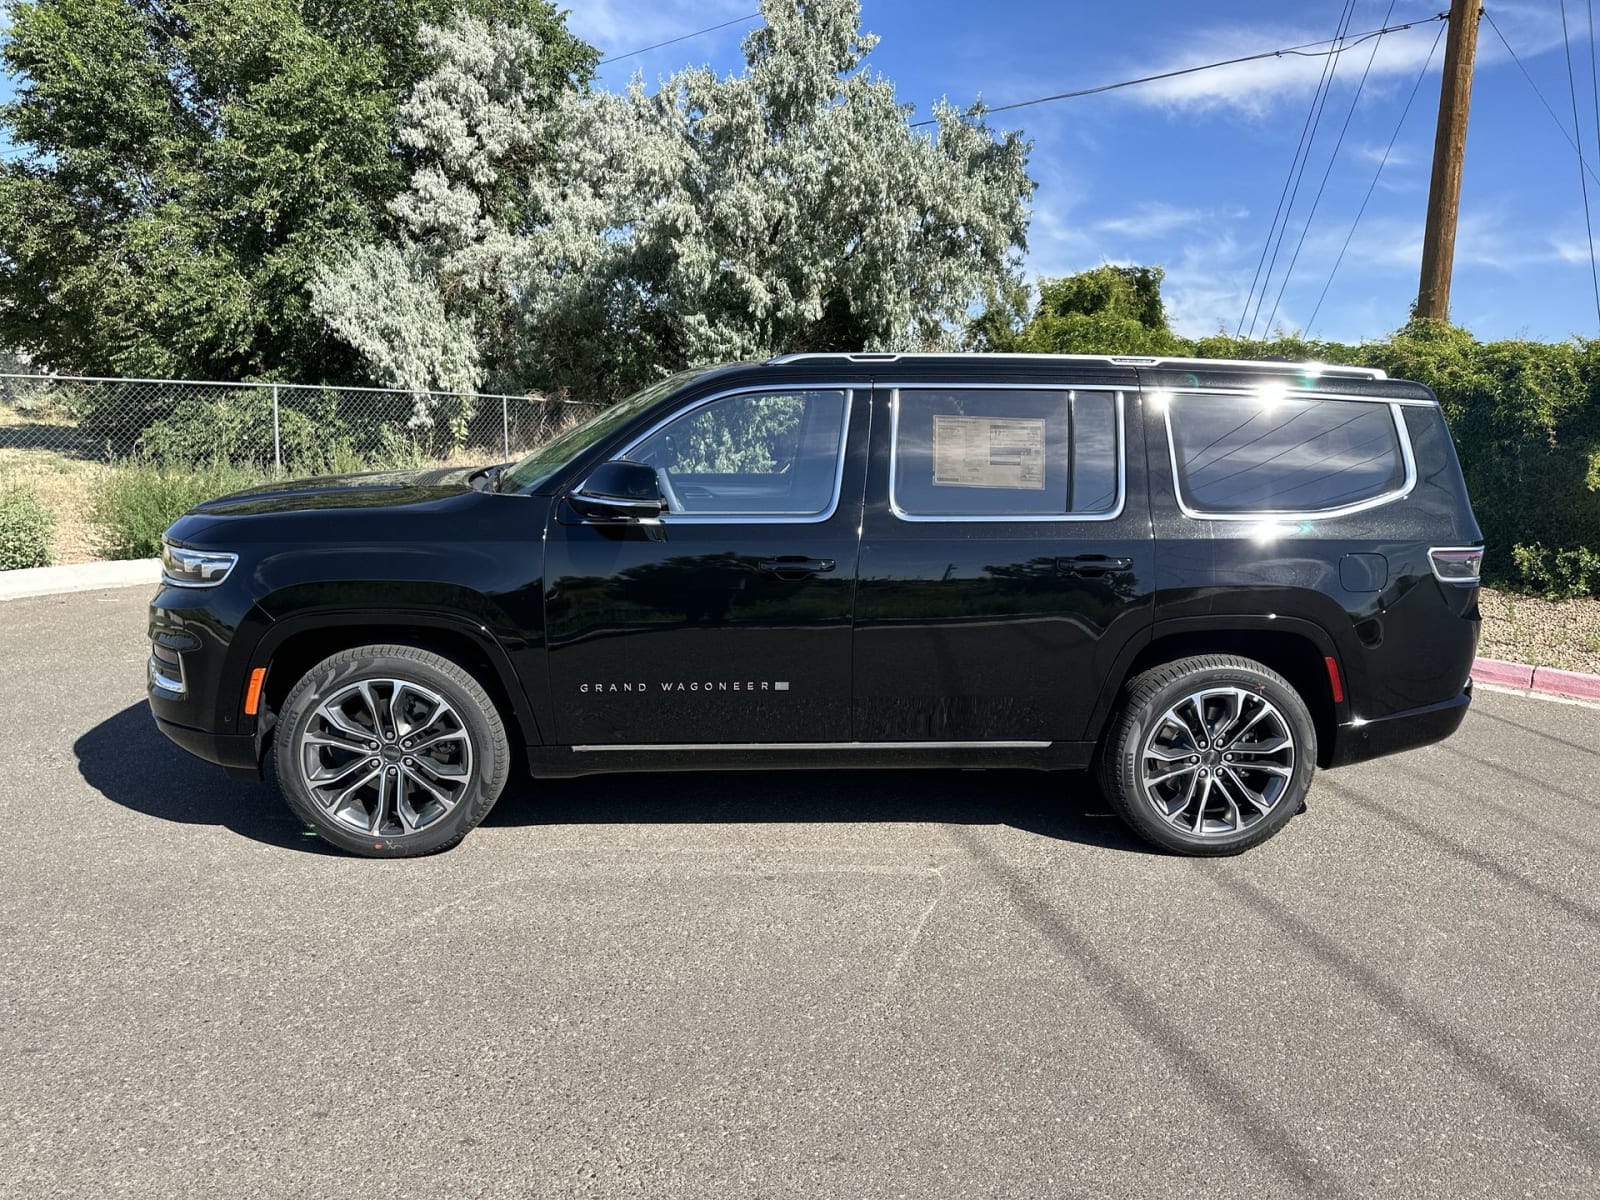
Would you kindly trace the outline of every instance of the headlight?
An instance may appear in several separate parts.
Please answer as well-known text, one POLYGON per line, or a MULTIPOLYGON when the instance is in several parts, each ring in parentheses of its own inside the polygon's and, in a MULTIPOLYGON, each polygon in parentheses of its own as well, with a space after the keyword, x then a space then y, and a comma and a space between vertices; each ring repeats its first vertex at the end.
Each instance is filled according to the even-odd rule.
POLYGON ((182 587, 213 587, 223 582, 236 564, 238 556, 232 553, 211 551, 201 551, 175 546, 163 539, 161 556, 164 580, 169 584, 182 587))

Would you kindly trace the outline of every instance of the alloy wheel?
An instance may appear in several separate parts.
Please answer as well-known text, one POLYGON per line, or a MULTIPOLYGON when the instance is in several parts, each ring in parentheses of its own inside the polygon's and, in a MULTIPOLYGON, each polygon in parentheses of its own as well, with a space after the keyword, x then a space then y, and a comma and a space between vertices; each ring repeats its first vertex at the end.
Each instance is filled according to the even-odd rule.
POLYGON ((1246 831, 1272 813, 1288 791, 1295 771, 1296 749, 1293 730, 1282 712, 1259 692, 1231 685, 1197 690, 1171 706, 1152 726, 1139 757, 1139 786, 1144 797, 1159 818, 1187 836, 1208 838, 1228 837, 1246 831))
POLYGON ((412 682, 392 678, 360 680, 336 690, 316 707, 299 738, 298 759, 302 776, 313 798, 331 819, 353 831, 381 837, 405 836, 428 828, 451 812, 470 788, 473 776, 473 747, 465 725, 455 708, 437 692, 412 682))

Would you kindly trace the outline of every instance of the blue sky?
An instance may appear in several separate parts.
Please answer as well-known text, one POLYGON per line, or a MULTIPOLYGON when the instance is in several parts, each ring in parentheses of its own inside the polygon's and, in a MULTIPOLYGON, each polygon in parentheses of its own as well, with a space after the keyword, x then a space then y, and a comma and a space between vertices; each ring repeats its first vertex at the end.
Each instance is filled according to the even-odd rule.
MULTIPOLYGON (((1035 141, 1031 170, 1037 182, 1027 266, 1030 274, 1060 275, 1106 261, 1165 266, 1170 316, 1180 332, 1199 334, 1236 326, 1320 72, 1322 59, 1288 58, 994 116, 997 126, 1023 129, 1035 141)), ((1341 0, 1119 0, 1114 4, 1029 0, 863 0, 864 25, 883 39, 869 60, 921 114, 941 95, 963 105, 979 95, 994 105, 1333 36, 1341 0)), ((1451 315, 1482 337, 1599 335, 1576 154, 1486 22, 1480 36, 1451 315)), ((1403 322, 1415 293, 1443 42, 1311 332, 1351 340, 1379 337, 1403 322)), ((1304 328, 1439 27, 1432 24, 1383 39, 1273 324, 1304 328)), ((754 12, 755 0, 587 0, 572 5, 571 26, 610 55, 754 12)), ((1487 2, 1486 6, 1552 106, 1572 124, 1558 4, 1487 2)), ((1343 54, 1266 309, 1272 302, 1373 44, 1343 54)), ((602 68, 601 84, 620 88, 636 70, 650 83, 689 62, 735 71, 748 22, 602 68)), ((1591 81, 1587 3, 1567 0, 1586 156, 1600 160, 1591 81)), ((1382 27, 1390 0, 1356 0, 1353 33, 1382 27)), ((1395 0, 1390 24, 1436 14, 1448 0, 1395 0)), ((1600 222, 1600 183, 1590 179, 1590 201, 1600 222)))

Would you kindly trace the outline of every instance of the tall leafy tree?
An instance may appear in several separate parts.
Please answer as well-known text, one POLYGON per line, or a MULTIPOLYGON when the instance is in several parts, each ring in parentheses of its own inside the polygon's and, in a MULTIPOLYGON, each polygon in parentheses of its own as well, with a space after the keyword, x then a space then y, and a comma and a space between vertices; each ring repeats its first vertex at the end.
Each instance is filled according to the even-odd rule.
POLYGON ((568 33, 560 13, 546 0, 62 0, 19 0, 3 56, 17 95, 0 110, 0 123, 21 153, 0 170, 0 341, 57 370, 107 374, 344 379, 367 375, 366 361, 310 312, 308 286, 318 262, 335 250, 392 237, 398 225, 389 205, 406 187, 420 160, 413 145, 397 137, 399 105, 433 66, 418 31, 460 8, 482 20, 513 23, 539 36, 542 96, 586 86, 597 52, 568 33))
POLYGON ((648 93, 638 80, 623 93, 567 94, 551 105, 540 64, 548 49, 539 36, 462 16, 427 36, 440 67, 418 86, 404 112, 404 137, 424 160, 395 208, 404 234, 392 244, 351 254, 322 274, 314 300, 332 328, 404 387, 438 385, 462 367, 467 342, 495 386, 533 384, 606 397, 682 365, 792 351, 952 345, 972 304, 1014 270, 1024 243, 1029 195, 1026 141, 988 130, 979 111, 937 105, 931 131, 914 129, 891 84, 864 67, 876 38, 861 31, 859 0, 763 0, 764 26, 746 39, 744 72, 723 79, 704 69, 685 70, 648 93), (554 145, 548 156, 525 153, 528 144, 554 145))

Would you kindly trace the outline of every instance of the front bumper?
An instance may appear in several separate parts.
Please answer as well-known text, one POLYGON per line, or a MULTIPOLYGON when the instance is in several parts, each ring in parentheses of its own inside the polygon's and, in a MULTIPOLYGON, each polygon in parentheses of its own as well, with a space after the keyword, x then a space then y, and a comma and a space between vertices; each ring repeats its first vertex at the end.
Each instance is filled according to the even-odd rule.
POLYGON ((218 734, 178 724, 153 714, 158 729, 180 747, 203 760, 222 766, 232 777, 255 780, 260 777, 255 734, 218 734))
POLYGON ((1461 693, 1449 700, 1371 720, 1345 723, 1338 727, 1330 767, 1344 766, 1435 743, 1452 735, 1462 724, 1471 701, 1473 683, 1469 678, 1461 693))
POLYGON ((227 607, 228 591, 224 588, 188 589, 164 586, 152 600, 149 617, 150 654, 146 669, 148 703, 159 730, 185 750, 240 777, 259 778, 263 722, 242 712, 246 686, 234 654, 238 620, 227 607))

